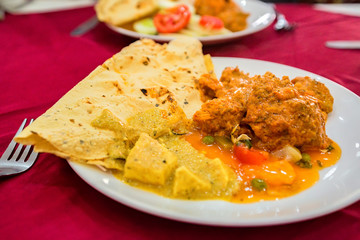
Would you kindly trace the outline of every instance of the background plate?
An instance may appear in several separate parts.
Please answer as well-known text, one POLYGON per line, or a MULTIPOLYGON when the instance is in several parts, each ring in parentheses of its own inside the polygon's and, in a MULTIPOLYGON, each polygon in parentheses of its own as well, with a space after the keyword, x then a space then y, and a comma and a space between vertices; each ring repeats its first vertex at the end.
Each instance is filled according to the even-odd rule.
MULTIPOLYGON (((276 16, 275 12, 271 5, 255 0, 234 0, 243 10, 245 12, 249 13, 250 15, 247 20, 248 22, 248 26, 245 30, 225 35, 221 35, 202 37, 197 38, 204 44, 212 44, 225 42, 245 36, 258 32, 264 29, 270 25, 274 20, 276 16)), ((116 27, 109 24, 105 24, 114 31, 127 36, 139 39, 142 38, 149 38, 159 42, 167 42, 175 38, 172 36, 163 36, 155 35, 143 34, 133 31, 128 30, 120 27, 116 27)))
POLYGON ((74 171, 87 183, 105 195, 125 205, 157 216, 180 221, 199 224, 219 226, 259 226, 283 224, 305 220, 321 216, 336 211, 360 200, 360 183, 359 179, 360 165, 360 130, 358 126, 360 122, 360 98, 345 88, 323 77, 306 71, 284 65, 263 61, 239 58, 212 57, 217 76, 220 76, 223 69, 228 66, 239 66, 240 69, 253 75, 260 74, 270 71, 279 77, 286 75, 292 78, 298 76, 309 76, 325 84, 329 89, 335 100, 333 112, 329 114, 327 125, 327 134, 342 147, 342 156, 336 165, 325 169, 320 172, 320 180, 312 187, 294 196, 274 201, 266 201, 248 204, 235 204, 223 201, 186 201, 169 199, 131 187, 118 180, 109 173, 101 171, 97 168, 73 162, 68 162, 74 171))

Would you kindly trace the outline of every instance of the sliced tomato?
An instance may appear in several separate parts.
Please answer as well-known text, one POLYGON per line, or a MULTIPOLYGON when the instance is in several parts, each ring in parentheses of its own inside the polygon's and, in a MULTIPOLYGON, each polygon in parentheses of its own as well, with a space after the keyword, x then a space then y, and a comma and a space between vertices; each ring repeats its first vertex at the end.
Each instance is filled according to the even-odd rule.
POLYGON ((182 4, 172 8, 166 9, 162 12, 159 13, 155 15, 154 20, 154 24, 156 28, 159 33, 174 33, 179 31, 185 27, 189 23, 191 15, 191 13, 188 6, 184 4, 182 4))
POLYGON ((223 28, 224 27, 224 23, 223 22, 220 18, 214 16, 206 15, 202 15, 199 22, 200 25, 207 29, 216 29, 218 30, 223 28))
POLYGON ((235 145, 234 148, 234 154, 237 159, 241 162, 245 164, 260 165, 266 162, 266 159, 267 161, 269 157, 269 153, 264 151, 257 150, 252 148, 250 150, 247 146, 243 145, 235 145))

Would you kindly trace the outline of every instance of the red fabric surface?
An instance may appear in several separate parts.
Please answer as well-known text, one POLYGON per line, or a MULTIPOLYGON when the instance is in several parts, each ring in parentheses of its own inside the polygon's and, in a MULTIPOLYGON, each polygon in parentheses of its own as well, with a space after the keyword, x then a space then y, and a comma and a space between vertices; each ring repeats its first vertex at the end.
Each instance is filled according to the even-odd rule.
MULTIPOLYGON (((17 176, 0 178, 0 239, 220 239, 292 239, 360 239, 360 201, 340 211, 308 221, 278 226, 255 228, 226 228, 195 225, 163 219, 134 210, 110 199, 93 189, 77 176, 65 160, 48 154, 41 154, 31 170, 17 176)), ((73 86, 90 73, 93 69, 134 40, 111 31, 103 24, 98 25, 94 30, 80 37, 72 37, 68 34, 74 27, 94 14, 92 7, 61 12, 18 16, 7 15, 5 21, 0 22, 0 154, 4 151, 23 118, 36 118, 52 105, 73 86)), ((229 43, 204 47, 204 53, 209 53, 213 56, 243 57, 270 61, 293 66, 318 74, 337 82, 360 96, 360 50, 339 50, 326 48, 324 44, 326 40, 348 39, 349 40, 360 40, 359 18, 316 11, 309 5, 278 4, 278 9, 288 16, 289 20, 297 22, 298 27, 294 32, 277 33, 270 27, 260 32, 229 43)))

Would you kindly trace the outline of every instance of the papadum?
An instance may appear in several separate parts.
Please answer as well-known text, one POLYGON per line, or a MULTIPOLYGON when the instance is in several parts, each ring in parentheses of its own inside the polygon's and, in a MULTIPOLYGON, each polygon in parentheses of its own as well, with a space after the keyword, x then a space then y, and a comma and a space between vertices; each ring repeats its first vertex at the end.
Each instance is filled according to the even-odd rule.
POLYGON ((192 38, 179 38, 167 44, 160 45, 149 39, 139 40, 126 47, 98 67, 74 87, 49 109, 16 137, 16 141, 23 144, 34 145, 35 151, 52 153, 62 158, 87 162, 102 165, 106 167, 123 168, 113 163, 112 158, 125 158, 142 132, 146 133, 150 136, 156 138, 170 131, 179 132, 184 130, 195 112, 201 108, 200 92, 195 88, 197 79, 204 73, 209 73, 210 58, 203 55, 201 42, 192 38), (151 126, 150 122, 158 118, 160 119, 151 126), (163 124, 159 124, 161 119, 167 119, 163 124), (142 122, 146 118, 146 123, 142 122))
POLYGON ((97 16, 100 21, 109 23, 113 25, 117 26, 139 19, 157 11, 158 9, 158 0, 100 0, 95 6, 97 16))

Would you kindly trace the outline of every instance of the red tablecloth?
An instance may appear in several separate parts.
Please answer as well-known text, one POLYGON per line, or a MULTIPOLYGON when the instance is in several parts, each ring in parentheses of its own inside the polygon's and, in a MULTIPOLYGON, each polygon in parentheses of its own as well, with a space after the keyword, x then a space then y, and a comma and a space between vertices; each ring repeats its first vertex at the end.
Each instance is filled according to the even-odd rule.
MULTIPOLYGON (((360 201, 332 214, 311 220, 286 225, 257 228, 226 228, 195 225, 163 219, 134 210, 110 199, 95 190, 78 177, 65 160, 48 154, 41 154, 31 170, 19 175, 0 179, 0 239, 7 239, 196 239, 278 239, 360 239, 360 201)), ((94 30, 81 37, 72 37, 68 34, 74 27, 94 14, 93 8, 86 8, 59 12, 18 16, 7 15, 5 21, 0 22, 0 154, 4 151, 23 118, 35 118, 39 116, 73 86, 90 73, 93 69, 134 40, 111 31, 103 24, 98 25, 94 30)), ((316 11, 309 5, 278 4, 278 9, 287 15, 289 20, 297 22, 298 27, 294 32, 277 33, 270 27, 263 31, 229 43, 204 47, 204 53, 209 53, 213 56, 243 57, 270 61, 289 65, 318 74, 335 81, 360 95, 360 50, 338 50, 326 48, 323 43, 327 40, 347 39, 351 40, 360 39, 360 18, 316 11)))

